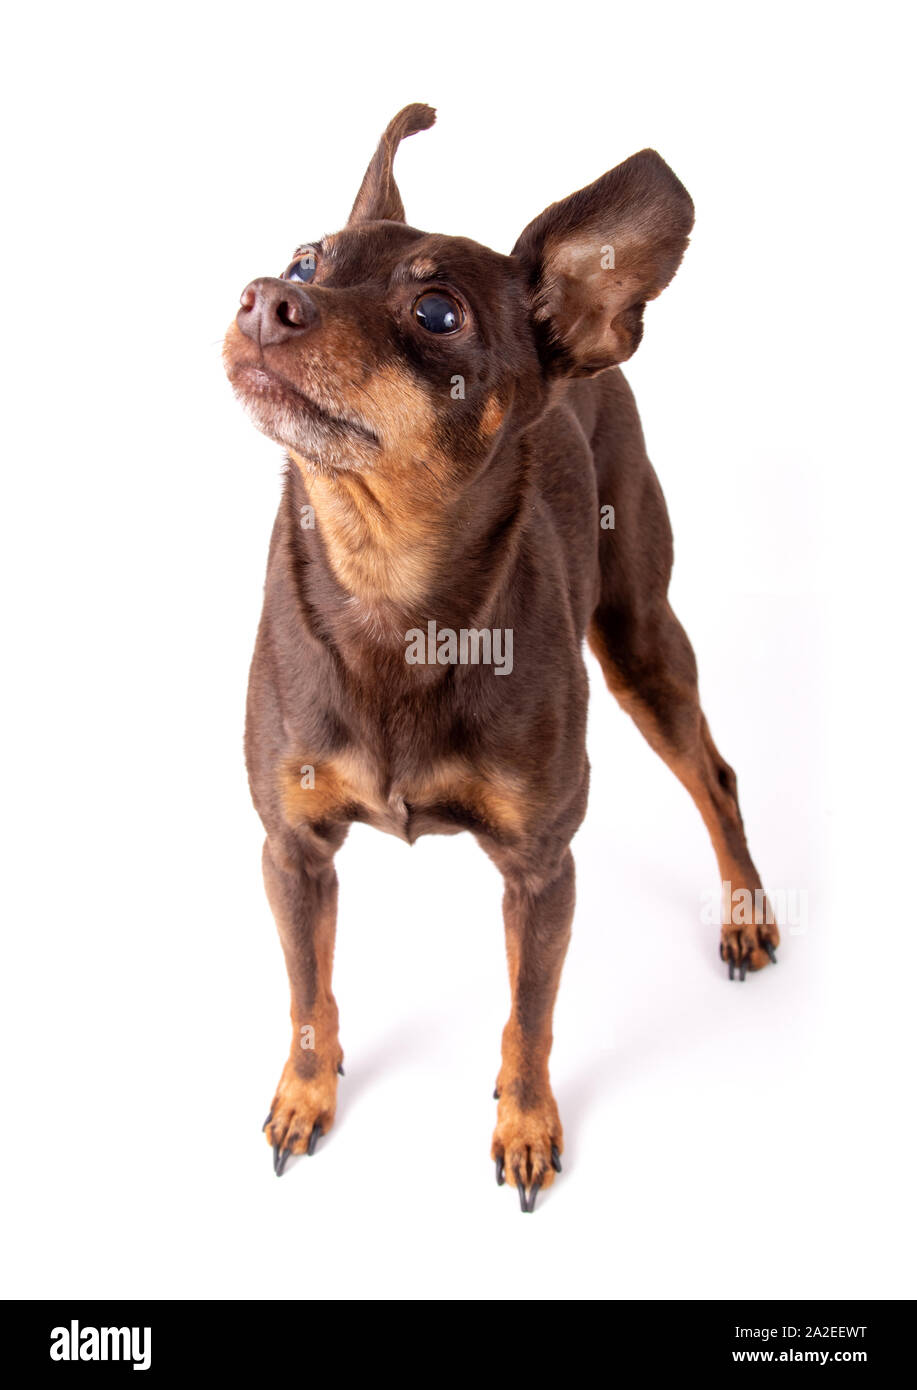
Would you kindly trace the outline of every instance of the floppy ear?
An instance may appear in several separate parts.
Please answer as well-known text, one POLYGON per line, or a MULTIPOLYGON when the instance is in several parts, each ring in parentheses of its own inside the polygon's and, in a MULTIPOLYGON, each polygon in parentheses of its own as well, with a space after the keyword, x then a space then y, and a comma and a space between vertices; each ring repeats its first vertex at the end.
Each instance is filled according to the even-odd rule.
POLYGON ((431 127, 435 121, 436 111, 428 105, 417 103, 404 107, 389 124, 368 167, 349 218, 348 225, 377 220, 405 221, 405 212, 401 198, 393 177, 393 163, 395 154, 402 139, 417 132, 431 127))
POLYGON ((584 189, 549 207, 524 230, 512 252, 527 265, 539 346, 547 368, 558 374, 588 376, 626 360, 635 352, 643 333, 642 316, 646 301, 658 295, 672 279, 683 255, 694 220, 693 200, 657 152, 648 149, 634 155, 584 189))

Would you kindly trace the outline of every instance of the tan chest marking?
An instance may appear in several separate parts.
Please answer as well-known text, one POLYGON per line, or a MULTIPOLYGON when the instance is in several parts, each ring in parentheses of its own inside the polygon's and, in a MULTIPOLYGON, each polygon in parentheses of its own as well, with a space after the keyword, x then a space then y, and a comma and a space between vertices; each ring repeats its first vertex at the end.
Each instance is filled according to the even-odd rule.
POLYGON ((405 489, 377 474, 371 478, 355 473, 310 480, 309 492, 316 515, 316 526, 334 575, 345 589, 363 600, 392 600, 406 605, 421 602, 430 590, 441 546, 438 511, 410 496, 405 489))
POLYGON ((483 772, 461 758, 446 759, 415 779, 393 786, 386 796, 376 764, 350 749, 329 760, 313 762, 306 756, 285 760, 280 769, 279 787, 285 819, 295 829, 324 822, 364 817, 381 828, 403 836, 411 814, 420 814, 444 803, 461 806, 477 819, 499 833, 515 836, 525 832, 529 809, 522 786, 505 773, 483 772))
POLYGON ((367 600, 387 599, 406 604, 419 602, 428 594, 441 550, 448 470, 436 442, 435 415, 425 395, 407 374, 391 366, 374 374, 369 388, 354 386, 352 404, 363 412, 380 434, 381 457, 371 470, 342 471, 330 476, 319 475, 291 450, 291 457, 301 468, 316 515, 316 526, 335 576, 350 593, 367 600))

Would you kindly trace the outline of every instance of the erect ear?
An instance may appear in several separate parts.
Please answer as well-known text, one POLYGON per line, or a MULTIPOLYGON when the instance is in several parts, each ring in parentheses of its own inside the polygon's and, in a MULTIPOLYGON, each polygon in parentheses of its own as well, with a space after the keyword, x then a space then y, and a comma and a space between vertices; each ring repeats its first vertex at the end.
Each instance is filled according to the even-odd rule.
POLYGON ((417 132, 431 127, 435 121, 436 111, 428 105, 417 103, 404 107, 390 122, 367 169, 348 221, 348 225, 375 220, 405 221, 405 210, 393 176, 394 156, 402 139, 417 132))
POLYGON ((672 279, 685 251, 694 219, 693 200, 657 152, 647 149, 629 158, 589 186, 550 206, 524 230, 512 252, 528 269, 539 348, 548 369, 557 374, 587 376, 627 360, 638 347, 643 331, 642 315, 646 301, 658 295, 672 279))

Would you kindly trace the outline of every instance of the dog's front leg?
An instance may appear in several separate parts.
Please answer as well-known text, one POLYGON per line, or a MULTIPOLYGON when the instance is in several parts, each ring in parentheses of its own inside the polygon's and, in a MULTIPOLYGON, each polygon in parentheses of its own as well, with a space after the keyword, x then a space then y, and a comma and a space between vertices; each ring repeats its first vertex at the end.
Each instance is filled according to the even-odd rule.
POLYGON ((264 1129, 273 1148, 275 1172, 280 1176, 289 1153, 313 1153, 318 1138, 329 1131, 335 1116, 338 1074, 343 1074, 343 1056, 338 1037, 338 1012, 331 985, 337 902, 337 879, 330 852, 317 852, 313 844, 292 835, 266 840, 263 859, 265 885, 284 952, 290 984, 292 1032, 291 1048, 264 1129))
POLYGON ((522 1211, 533 1211, 539 1190, 549 1185, 559 1170, 564 1137, 549 1079, 553 1009, 569 938, 574 904, 574 868, 572 856, 568 848, 553 872, 534 879, 520 869, 505 867, 504 916, 512 1001, 510 1016, 503 1033, 501 1067, 497 1081, 498 1117, 492 1145, 498 1184, 505 1180, 518 1189, 522 1211))

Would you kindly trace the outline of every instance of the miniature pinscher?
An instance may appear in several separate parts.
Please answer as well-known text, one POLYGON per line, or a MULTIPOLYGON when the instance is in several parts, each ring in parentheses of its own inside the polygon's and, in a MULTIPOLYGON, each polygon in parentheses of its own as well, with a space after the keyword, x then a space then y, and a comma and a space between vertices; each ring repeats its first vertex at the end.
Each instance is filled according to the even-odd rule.
POLYGON ((695 654, 667 599, 673 540, 660 484, 647 457, 635 402, 620 369, 642 340, 644 308, 675 276, 693 226, 693 200, 657 152, 646 148, 536 217, 506 256, 462 237, 427 234, 407 224, 392 165, 400 140, 433 124, 434 110, 414 103, 393 118, 373 156, 344 230, 298 249, 283 275, 252 280, 225 340, 225 366, 235 392, 260 430, 283 447, 290 461, 270 546, 263 611, 248 686, 246 753, 253 799, 266 830, 263 874, 286 960, 292 999, 292 1044, 265 1126, 279 1176, 289 1154, 310 1153, 333 1123, 342 1057, 332 977, 337 891, 334 858, 352 822, 363 821, 413 842, 421 834, 471 831, 505 877, 503 908, 512 1002, 503 1036, 492 1152, 498 1182, 516 1186, 524 1212, 561 1169, 562 1129, 549 1078, 553 1009, 575 909, 571 839, 586 813, 586 637, 612 692, 693 797, 712 839, 722 880, 755 896, 756 911, 748 924, 725 912, 719 949, 733 979, 774 961, 779 935, 746 844, 733 771, 716 749, 699 703, 695 654))

